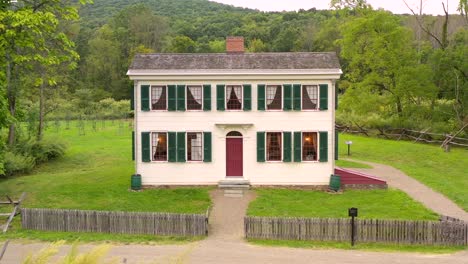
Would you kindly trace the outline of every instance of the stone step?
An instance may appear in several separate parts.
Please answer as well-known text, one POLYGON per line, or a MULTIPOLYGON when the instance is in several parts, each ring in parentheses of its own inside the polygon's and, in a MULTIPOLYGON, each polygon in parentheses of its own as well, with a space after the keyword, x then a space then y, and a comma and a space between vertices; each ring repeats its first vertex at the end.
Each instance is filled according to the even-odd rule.
POLYGON ((250 189, 250 185, 218 185, 218 188, 223 189, 231 189, 235 190, 233 189, 242 190, 246 190, 250 189))
POLYGON ((225 193, 238 194, 242 194, 244 193, 243 189, 224 189, 224 193, 227 194, 225 193))
POLYGON ((225 197, 234 198, 242 198, 243 196, 243 194, 239 194, 225 193, 224 195, 225 197))

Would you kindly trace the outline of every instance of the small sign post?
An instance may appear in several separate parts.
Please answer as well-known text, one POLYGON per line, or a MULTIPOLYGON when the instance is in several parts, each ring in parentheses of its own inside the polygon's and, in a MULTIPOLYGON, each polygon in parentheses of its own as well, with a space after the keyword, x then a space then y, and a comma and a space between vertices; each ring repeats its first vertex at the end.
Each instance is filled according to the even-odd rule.
POLYGON ((345 142, 347 145, 347 155, 350 156, 350 146, 354 143, 351 141, 347 141, 345 142))
POLYGON ((353 218, 351 218, 351 246, 354 246, 355 242, 355 237, 356 233, 355 226, 355 217, 359 216, 358 215, 358 208, 353 208, 355 207, 348 209, 348 215, 353 218))

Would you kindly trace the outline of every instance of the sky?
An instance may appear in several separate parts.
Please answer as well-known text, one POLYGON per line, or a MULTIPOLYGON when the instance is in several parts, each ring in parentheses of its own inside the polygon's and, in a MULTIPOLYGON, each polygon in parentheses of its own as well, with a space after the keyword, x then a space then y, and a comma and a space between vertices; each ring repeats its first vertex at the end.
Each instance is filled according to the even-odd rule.
MULTIPOLYGON (((314 7, 317 9, 329 9, 330 0, 210 0, 212 1, 241 7, 245 7, 265 11, 281 11, 285 10, 289 11, 294 10, 303 9, 307 10, 314 7)), ((403 0, 367 0, 368 3, 372 5, 375 9, 382 8, 398 14, 406 13, 410 13, 403 0)), ((423 13, 428 14, 439 15, 443 14, 442 2, 446 3, 447 0, 423 0, 423 13)), ((459 13, 456 11, 459 0, 448 0, 449 9, 450 14, 459 13)), ((420 0, 406 0, 408 4, 412 7, 415 12, 419 13, 420 0)))

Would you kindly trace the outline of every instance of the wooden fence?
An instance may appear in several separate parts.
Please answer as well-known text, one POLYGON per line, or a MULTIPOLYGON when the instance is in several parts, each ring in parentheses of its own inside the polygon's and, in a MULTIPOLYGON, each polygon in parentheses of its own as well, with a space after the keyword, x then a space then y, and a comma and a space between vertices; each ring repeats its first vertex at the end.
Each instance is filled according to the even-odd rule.
MULTIPOLYGON (((413 221, 395 220, 361 219, 355 220, 357 242, 376 242, 406 244, 437 245, 458 245, 467 246, 468 225, 462 222, 413 221)), ((245 233, 246 238, 269 239, 296 240, 335 241, 351 241, 351 220, 343 218, 279 218, 257 217, 245 217, 244 221, 245 233)))
POLYGON ((162 235, 191 236, 203 236, 207 235, 208 229, 208 222, 205 214, 183 214, 161 213, 126 212, 106 211, 67 210, 57 209, 39 209, 21 208, 22 222, 22 228, 27 229, 50 231, 83 232, 115 233, 120 234, 139 234, 162 235))

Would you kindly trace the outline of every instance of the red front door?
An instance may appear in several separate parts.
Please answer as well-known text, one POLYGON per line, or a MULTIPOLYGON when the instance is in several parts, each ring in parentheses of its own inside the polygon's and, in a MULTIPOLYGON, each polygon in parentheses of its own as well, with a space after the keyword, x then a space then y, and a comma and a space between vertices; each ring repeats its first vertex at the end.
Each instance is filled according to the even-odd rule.
POLYGON ((243 177, 243 138, 226 138, 226 177, 243 177))

